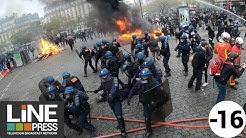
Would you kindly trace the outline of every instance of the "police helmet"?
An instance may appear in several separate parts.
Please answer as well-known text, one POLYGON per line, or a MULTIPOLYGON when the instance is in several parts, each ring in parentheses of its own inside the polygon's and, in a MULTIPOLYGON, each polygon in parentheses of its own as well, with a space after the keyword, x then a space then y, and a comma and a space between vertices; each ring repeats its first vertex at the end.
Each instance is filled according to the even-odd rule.
POLYGON ((125 71, 127 67, 128 66, 124 64, 121 68, 121 71, 124 72, 125 72, 125 71))
POLYGON ((108 69, 105 68, 103 69, 99 72, 99 77, 102 77, 108 75, 110 73, 108 69))
POLYGON ((102 44, 107 44, 109 42, 106 40, 102 40, 102 44))
POLYGON ((115 38, 113 38, 113 42, 116 42, 118 40, 115 38))
POLYGON ((135 39, 136 39, 136 35, 132 35, 132 38, 135 39))
POLYGON ((109 46, 113 46, 113 42, 109 42, 108 45, 109 46))
POLYGON ((62 78, 65 79, 69 77, 70 77, 70 73, 66 71, 62 73, 62 78))
POLYGON ((53 85, 52 85, 47 88, 47 92, 48 94, 51 93, 57 92, 57 87, 56 87, 53 85))
POLYGON ((143 37, 142 39, 141 37, 136 40, 141 43, 143 41, 143 37))
POLYGON ((124 60, 129 60, 131 57, 129 53, 125 53, 124 56, 124 60))
POLYGON ((135 49, 139 49, 143 48, 143 45, 141 44, 137 44, 135 47, 135 49))
POLYGON ((106 58, 109 58, 113 56, 113 53, 111 51, 107 51, 105 55, 106 58))
POLYGON ((230 52, 228 55, 228 59, 226 59, 232 62, 234 62, 235 59, 238 58, 238 54, 235 52, 230 52))
POLYGON ((187 39, 188 38, 187 35, 184 34, 179 38, 183 39, 187 39))
POLYGON ((97 47, 99 47, 103 44, 101 42, 96 42, 97 47))
POLYGON ((98 47, 96 44, 92 47, 95 49, 99 48, 98 47))
POLYGON ((151 76, 151 71, 147 68, 143 68, 140 73, 140 75, 139 73, 140 78, 144 79, 142 78, 149 78, 150 74, 151 76))
POLYGON ((75 89, 71 86, 69 86, 65 88, 64 94, 69 94, 75 92, 75 89))
POLYGON ((144 35, 148 35, 148 32, 146 31, 145 30, 144 35))
POLYGON ((49 76, 47 78, 46 76, 46 80, 50 85, 53 81, 54 82, 55 79, 53 78, 55 77, 49 76))
POLYGON ((86 47, 84 44, 82 47, 83 50, 87 48, 86 47))
POLYGON ((143 65, 144 69, 145 68, 151 67, 154 63, 154 62, 153 58, 147 57, 144 62, 143 65))
POLYGON ((143 52, 140 52, 136 53, 135 57, 138 59, 143 59, 145 55, 144 54, 143 52))
POLYGON ((162 42, 163 42, 167 40, 167 36, 162 36, 158 39, 162 42))

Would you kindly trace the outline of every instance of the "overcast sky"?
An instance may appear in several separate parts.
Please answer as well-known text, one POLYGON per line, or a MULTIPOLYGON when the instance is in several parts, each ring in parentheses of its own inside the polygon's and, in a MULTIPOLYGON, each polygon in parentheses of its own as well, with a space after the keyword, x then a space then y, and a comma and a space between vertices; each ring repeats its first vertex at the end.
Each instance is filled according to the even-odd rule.
POLYGON ((37 12, 40 16, 43 16, 43 10, 44 4, 39 2, 38 0, 1 0, 0 9, 0 17, 10 16, 14 13, 17 13, 19 17, 20 16, 23 14, 33 13, 37 12))
MULTIPOLYGON (((0 8, 0 17, 10 16, 14 13, 17 13, 19 17, 20 16, 23 14, 33 13, 37 12, 41 18, 42 16, 43 18, 44 14, 43 9, 45 5, 44 3, 50 2, 53 1, 58 1, 56 0, 0 0, 1 1, 0 8)), ((124 0, 130 2, 134 2, 134 0, 124 0)))

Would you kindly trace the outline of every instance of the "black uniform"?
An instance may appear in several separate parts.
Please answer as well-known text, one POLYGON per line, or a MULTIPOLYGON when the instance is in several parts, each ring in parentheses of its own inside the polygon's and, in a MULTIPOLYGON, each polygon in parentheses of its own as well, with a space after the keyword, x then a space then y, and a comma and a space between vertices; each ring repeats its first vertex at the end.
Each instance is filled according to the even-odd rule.
POLYGON ((91 132, 91 133, 95 131, 95 127, 89 122, 87 121, 87 117, 90 112, 90 106, 88 102, 89 97, 88 96, 86 93, 76 90, 75 89, 75 93, 74 91, 73 94, 68 97, 67 96, 65 102, 64 119, 65 123, 68 127, 77 131, 81 131, 80 126, 87 130, 91 132), (77 124, 75 124, 71 123, 71 119, 69 117, 71 114, 76 117, 77 117, 77 124))
POLYGON ((71 86, 76 89, 83 92, 86 92, 81 82, 78 77, 75 76, 71 76, 63 80, 62 87, 64 88, 70 86, 71 86))
POLYGON ((84 72, 85 76, 87 76, 87 68, 89 62, 89 66, 92 68, 93 72, 96 72, 96 70, 92 64, 92 59, 91 61, 92 57, 91 52, 87 47, 86 49, 82 49, 82 50, 79 56, 81 58, 83 54, 84 60, 85 58, 84 72))
POLYGON ((166 73, 169 74, 171 70, 168 64, 170 57, 171 53, 170 52, 169 43, 165 41, 160 42, 162 43, 161 50, 161 52, 160 52, 163 57, 163 62, 165 70, 166 73))
POLYGON ((205 53, 206 49, 205 48, 200 46, 200 48, 199 48, 194 56, 193 61, 192 59, 193 74, 189 82, 188 87, 189 88, 191 88, 193 85, 194 80, 197 79, 196 84, 195 91, 197 91, 201 89, 202 73, 202 72, 205 67, 206 60, 205 57, 205 53))

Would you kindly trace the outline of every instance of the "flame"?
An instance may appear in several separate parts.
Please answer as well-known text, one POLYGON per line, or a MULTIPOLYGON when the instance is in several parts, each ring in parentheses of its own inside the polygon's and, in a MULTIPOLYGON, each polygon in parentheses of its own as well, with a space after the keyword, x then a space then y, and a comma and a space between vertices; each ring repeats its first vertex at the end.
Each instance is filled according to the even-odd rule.
POLYGON ((163 36, 162 29, 160 28, 156 28, 158 29, 154 29, 151 34, 154 38, 154 39, 158 39, 162 34, 163 36))
POLYGON ((39 50, 42 52, 39 54, 45 55, 56 54, 62 51, 64 49, 62 48, 61 48, 54 44, 42 38, 40 39, 41 45, 39 48, 39 50))
POLYGON ((136 37, 142 37, 143 35, 143 34, 142 30, 138 29, 135 29, 137 30, 130 32, 132 31, 129 31, 125 33, 118 36, 118 40, 120 41, 129 42, 131 41, 133 35, 136 35, 136 37))

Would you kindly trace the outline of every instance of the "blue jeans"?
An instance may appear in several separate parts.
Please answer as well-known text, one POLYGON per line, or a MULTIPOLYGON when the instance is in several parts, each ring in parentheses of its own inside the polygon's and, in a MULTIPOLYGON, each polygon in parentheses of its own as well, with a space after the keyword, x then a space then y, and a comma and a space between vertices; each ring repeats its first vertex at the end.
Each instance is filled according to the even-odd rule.
POLYGON ((224 101, 226 95, 227 85, 227 84, 224 85, 217 82, 216 83, 216 84, 219 90, 219 92, 216 103, 220 103, 218 102, 224 101))

